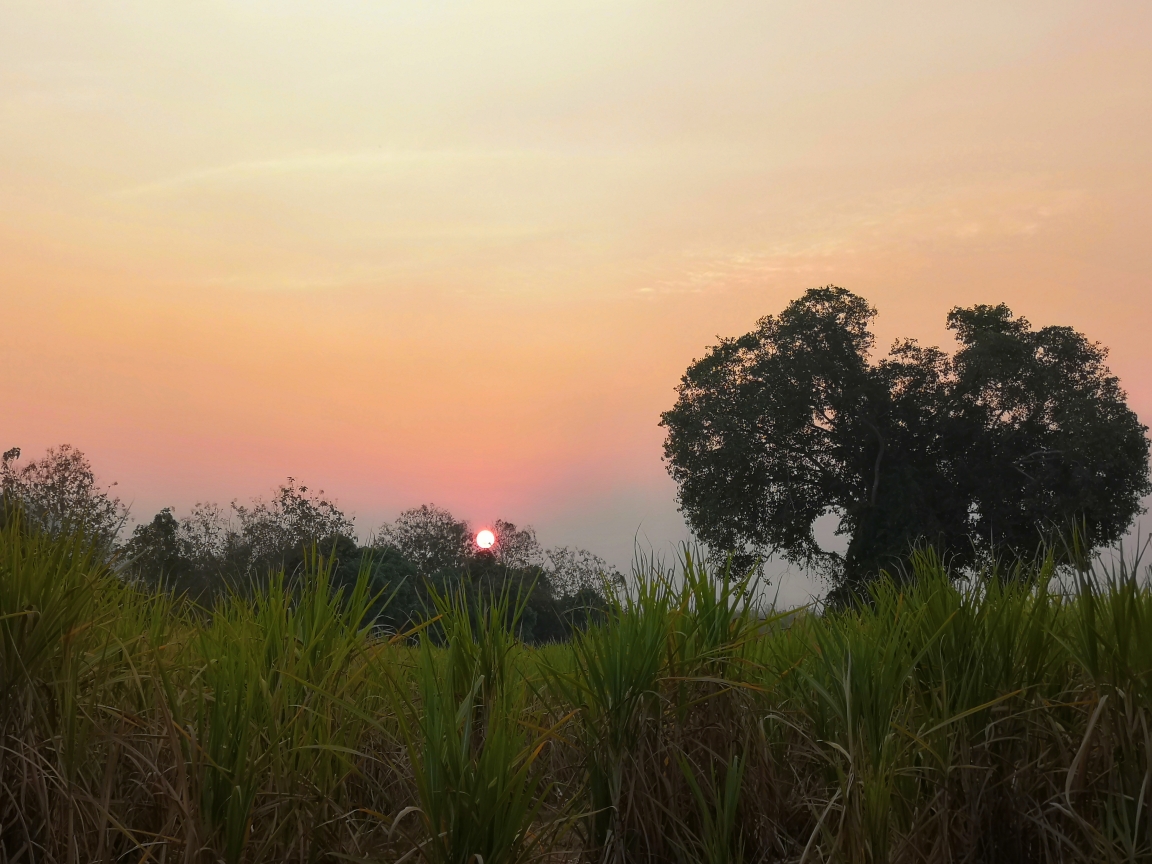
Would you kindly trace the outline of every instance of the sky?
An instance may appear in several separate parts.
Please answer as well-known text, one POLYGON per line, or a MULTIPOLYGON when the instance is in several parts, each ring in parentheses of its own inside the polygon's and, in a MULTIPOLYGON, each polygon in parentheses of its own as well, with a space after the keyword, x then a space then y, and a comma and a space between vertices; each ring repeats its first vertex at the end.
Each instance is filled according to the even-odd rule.
POLYGON ((638 542, 663 551, 686 535, 662 459, 660 412, 672 406, 679 376, 721 336, 739 335, 814 285, 841 284, 877 305, 879 345, 905 335, 950 348, 943 318, 952 306, 1005 302, 1036 325, 1069 324, 1111 348, 1110 362, 1144 422, 1152 418, 1152 4, 1141 2, 595 2, 323 2, 219 0, 93 3, 5 0, 0 22, 0 447, 21 446, 29 458, 65 441, 82 449, 142 521, 162 507, 265 495, 288 476, 333 495, 365 534, 404 508, 431 501, 479 524, 498 518, 535 526, 544 544, 580 544, 624 566, 638 542))

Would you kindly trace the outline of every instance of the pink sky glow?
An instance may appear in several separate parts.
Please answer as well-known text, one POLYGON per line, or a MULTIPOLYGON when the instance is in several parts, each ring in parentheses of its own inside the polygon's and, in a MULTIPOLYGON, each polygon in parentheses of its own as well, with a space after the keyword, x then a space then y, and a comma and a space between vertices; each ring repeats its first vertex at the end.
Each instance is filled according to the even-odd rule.
POLYGON ((1069 323, 1111 348, 1111 362, 1145 423, 1152 417, 1152 11, 1148 2, 898 3, 753 2, 421 3, 188 2, 88 4, 13 0, 0 11, 0 449, 19 444, 30 458, 63 441, 81 447, 142 520, 162 507, 264 495, 288 475, 332 493, 366 533, 405 507, 432 501, 482 525, 497 517, 535 525, 546 543, 578 543, 624 565, 638 536, 662 550, 685 534, 661 460, 660 412, 671 406, 678 377, 720 335, 737 335, 811 286, 838 283, 877 304, 879 344, 904 335, 948 346, 943 317, 951 306, 1003 301, 1036 324, 1069 323))

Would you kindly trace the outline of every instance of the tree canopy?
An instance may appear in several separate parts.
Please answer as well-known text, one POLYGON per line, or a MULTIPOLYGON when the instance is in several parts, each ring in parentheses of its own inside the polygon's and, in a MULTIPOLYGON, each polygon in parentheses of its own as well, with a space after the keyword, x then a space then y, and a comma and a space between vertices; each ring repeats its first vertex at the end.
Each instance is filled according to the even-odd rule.
POLYGON ((151 521, 137 526, 126 543, 119 550, 119 559, 137 579, 201 599, 230 588, 239 588, 262 581, 271 571, 302 564, 303 551, 317 543, 326 549, 356 547, 353 521, 319 490, 313 490, 289 477, 268 502, 259 497, 246 505, 233 501, 227 509, 211 503, 197 503, 186 518, 177 519, 171 508, 163 508, 151 521))
POLYGON ((953 355, 909 340, 897 340, 885 358, 872 362, 874 307, 842 287, 811 289, 777 316, 765 316, 747 335, 723 339, 689 367, 679 385, 676 405, 664 414, 666 467, 678 485, 679 504, 694 532, 711 547, 751 558, 777 552, 792 561, 817 566, 852 584, 902 561, 914 542, 928 541, 962 565, 988 554, 1030 555, 1044 532, 1076 524, 1091 547, 1116 542, 1141 510, 1140 499, 1150 491, 1147 429, 1127 406, 1125 394, 1105 364, 1106 349, 1071 328, 1051 326, 1037 330, 1003 305, 953 309, 946 319, 960 346, 953 355), (844 555, 822 551, 812 531, 817 518, 835 512, 850 543, 844 555))
POLYGON ((170 507, 162 510, 149 522, 138 526, 116 556, 125 576, 210 605, 216 595, 229 590, 247 591, 281 571, 291 580, 305 571, 305 557, 314 550, 333 561, 332 587, 350 589, 363 569, 367 571, 372 595, 377 598, 371 615, 378 625, 395 631, 407 630, 432 610, 431 592, 446 594, 463 588, 472 603, 483 605, 503 591, 525 598, 520 635, 529 642, 561 641, 605 607, 601 580, 621 578, 604 560, 582 549, 543 550, 533 529, 499 519, 492 525, 499 540, 491 551, 477 548, 469 523, 432 504, 403 511, 393 522, 383 525, 366 546, 356 539, 353 522, 320 490, 313 490, 289 478, 268 502, 259 498, 246 506, 235 502, 225 509, 213 504, 197 504, 189 515, 178 519, 170 507))
POLYGON ((89 461, 81 451, 66 444, 55 448, 49 448, 43 458, 18 465, 21 455, 20 447, 9 448, 0 457, 0 495, 20 505, 25 517, 40 529, 52 534, 78 530, 109 550, 128 519, 128 509, 111 491, 112 486, 104 488, 99 485, 89 461))

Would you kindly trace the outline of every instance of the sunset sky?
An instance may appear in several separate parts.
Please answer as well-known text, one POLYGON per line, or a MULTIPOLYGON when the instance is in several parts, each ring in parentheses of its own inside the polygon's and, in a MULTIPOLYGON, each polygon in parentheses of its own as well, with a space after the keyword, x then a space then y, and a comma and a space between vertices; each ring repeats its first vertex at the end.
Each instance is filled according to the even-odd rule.
POLYGON ((624 565, 637 537, 660 548, 683 536, 656 424, 686 366, 721 335, 737 335, 811 286, 839 283, 877 304, 879 343, 906 335, 951 347, 943 322, 951 306, 1003 301, 1036 324, 1071 324, 1112 349, 1110 363, 1146 424, 1152 409, 1152 3, 1140 2, 569 2, 105 2, 4 1, 0 15, 0 449, 19 444, 29 459, 64 441, 80 447, 142 521, 162 507, 264 495, 288 475, 333 494, 365 534, 404 507, 432 501, 478 523, 497 517, 534 525, 545 544, 577 543, 624 565))

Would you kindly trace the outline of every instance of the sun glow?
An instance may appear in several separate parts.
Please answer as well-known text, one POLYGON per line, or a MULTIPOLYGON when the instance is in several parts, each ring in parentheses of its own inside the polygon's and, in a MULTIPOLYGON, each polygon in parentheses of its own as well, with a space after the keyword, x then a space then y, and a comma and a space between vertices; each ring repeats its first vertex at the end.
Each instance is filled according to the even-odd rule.
POLYGON ((480 548, 485 550, 490 549, 495 545, 496 541, 495 535, 491 530, 485 529, 478 532, 475 538, 476 545, 480 548))

